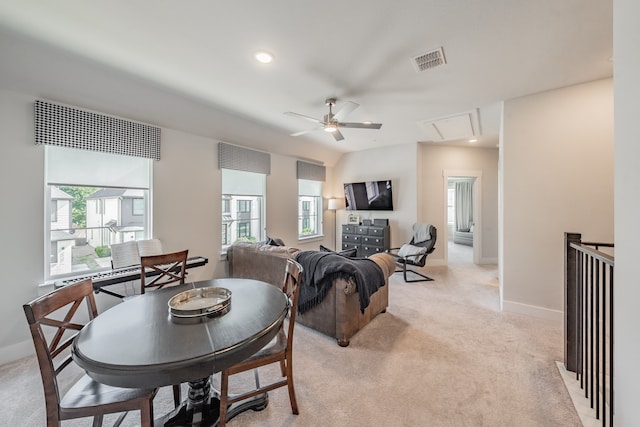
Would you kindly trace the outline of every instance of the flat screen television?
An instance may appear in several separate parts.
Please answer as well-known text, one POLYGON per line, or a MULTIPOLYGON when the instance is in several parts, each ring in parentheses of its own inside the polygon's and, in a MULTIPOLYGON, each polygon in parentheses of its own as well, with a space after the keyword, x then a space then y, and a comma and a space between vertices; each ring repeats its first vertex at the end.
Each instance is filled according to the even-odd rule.
POLYGON ((380 181, 371 181, 351 183, 345 183, 344 187, 346 210, 374 210, 393 211, 392 184, 392 180, 382 180, 380 181))

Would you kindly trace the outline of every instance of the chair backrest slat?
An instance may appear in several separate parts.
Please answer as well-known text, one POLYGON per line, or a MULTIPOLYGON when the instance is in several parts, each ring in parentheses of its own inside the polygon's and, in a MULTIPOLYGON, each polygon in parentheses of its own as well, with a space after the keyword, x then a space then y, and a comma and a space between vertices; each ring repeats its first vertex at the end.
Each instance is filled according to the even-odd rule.
POLYGON ((160 289, 166 285, 178 282, 182 285, 185 281, 187 257, 188 257, 188 250, 158 255, 145 256, 141 257, 141 277, 140 275, 141 289, 140 291, 143 295, 148 288, 156 288, 160 289), (151 278, 146 277, 149 272, 152 272, 151 278))
POLYGON ((288 258, 285 273, 285 277, 283 287, 283 291, 287 296, 290 302, 289 313, 289 321, 287 337, 287 348, 290 352, 292 347, 293 333, 297 311, 299 292, 299 285, 303 270, 303 268, 297 261, 288 258))

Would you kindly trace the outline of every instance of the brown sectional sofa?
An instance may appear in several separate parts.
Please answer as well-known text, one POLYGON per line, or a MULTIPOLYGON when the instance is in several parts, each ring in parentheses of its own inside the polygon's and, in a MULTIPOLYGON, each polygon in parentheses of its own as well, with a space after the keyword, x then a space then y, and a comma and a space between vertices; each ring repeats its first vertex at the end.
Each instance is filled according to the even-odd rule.
MULTIPOLYGON (((329 336, 336 338, 339 346, 349 346, 350 338, 380 313, 384 312, 388 304, 388 279, 395 269, 395 264, 392 257, 387 254, 381 253, 370 257, 381 269, 385 278, 385 285, 381 287, 371 296, 369 305, 362 314, 355 283, 351 280, 335 279, 332 288, 321 303, 303 314, 297 314, 297 321, 302 324, 329 336)), ((228 270, 229 277, 238 277, 255 279, 264 281, 279 287, 282 286, 287 258, 294 258, 299 249, 287 246, 276 246, 252 243, 236 243, 228 248, 227 252, 228 270)))

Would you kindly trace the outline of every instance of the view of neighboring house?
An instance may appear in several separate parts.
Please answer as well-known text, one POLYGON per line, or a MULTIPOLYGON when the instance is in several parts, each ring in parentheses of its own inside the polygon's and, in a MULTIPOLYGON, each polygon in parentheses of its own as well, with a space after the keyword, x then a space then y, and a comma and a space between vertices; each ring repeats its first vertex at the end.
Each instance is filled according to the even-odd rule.
POLYGON ((257 241, 261 239, 262 222, 260 212, 262 211, 263 199, 257 196, 236 195, 224 194, 222 200, 222 246, 225 248, 236 240, 253 241, 257 241))
MULTIPOLYGON (((51 195, 50 248, 49 261, 51 276, 62 275, 88 270, 110 267, 110 253, 109 246, 114 243, 144 239, 146 235, 146 204, 145 189, 101 188, 96 190, 85 198, 86 205, 75 208, 80 209, 80 219, 76 218, 78 223, 74 223, 74 205, 75 197, 55 186, 50 186, 51 195)), ((91 187, 81 187, 92 191, 91 187)))
POLYGON ((54 186, 51 189, 51 222, 50 226, 51 234, 50 263, 62 271, 66 271, 70 270, 72 261, 71 256, 66 257, 63 255, 70 252, 66 249, 75 245, 75 237, 71 234, 72 228, 72 203, 74 197, 54 186))
POLYGON ((139 240, 144 238, 145 228, 145 203, 144 190, 134 189, 102 188, 98 190, 86 198, 86 215, 87 241, 92 247, 107 246, 113 243, 119 243, 132 240, 139 240))

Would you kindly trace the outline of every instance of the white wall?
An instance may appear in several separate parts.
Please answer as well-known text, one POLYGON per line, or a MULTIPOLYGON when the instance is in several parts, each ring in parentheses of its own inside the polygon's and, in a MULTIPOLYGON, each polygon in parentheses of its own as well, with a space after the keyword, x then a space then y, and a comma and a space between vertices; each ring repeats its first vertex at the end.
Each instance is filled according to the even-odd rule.
POLYGON ((563 244, 564 232, 580 232, 588 241, 613 242, 613 80, 607 79, 506 101, 504 107, 503 138, 501 142, 503 201, 503 244, 501 285, 503 290, 505 309, 561 319, 563 307, 563 244))
MULTIPOLYGON (((333 246, 333 214, 325 210, 323 214, 323 230, 324 238, 315 238, 298 240, 298 182, 296 177, 297 169, 297 159, 292 157, 271 154, 271 173, 267 178, 267 195, 266 230, 268 236, 282 239, 286 245, 295 247, 304 250, 318 250, 320 244, 333 246)), ((327 194, 331 189, 331 168, 327 168, 326 174, 327 180, 323 185, 324 199, 331 197, 327 194)), ((326 201, 323 208, 326 209, 326 201)))
MULTIPOLYGON (((456 147, 429 146, 425 144, 412 143, 346 154, 336 163, 333 181, 334 196, 343 196, 343 183, 391 178, 393 182, 394 211, 388 212, 360 211, 356 212, 363 218, 388 218, 391 226, 391 247, 398 247, 411 239, 413 223, 420 221, 433 224, 440 230, 446 226, 443 186, 443 169, 478 170, 483 171, 483 231, 486 237, 483 241, 483 258, 495 260, 498 255, 497 239, 498 211, 497 199, 498 155, 497 149, 480 149, 456 147)), ((428 259, 427 265, 444 264, 445 245, 437 244, 435 252, 428 259)), ((340 209, 337 213, 338 231, 341 224, 346 223, 348 212, 340 209)), ((340 230, 337 239, 341 239, 340 230)))
POLYGON ((0 283, 0 325, 0 363, 15 359, 26 352, 33 352, 27 325, 21 305, 38 296, 38 284, 43 282, 44 274, 44 149, 34 145, 33 128, 34 118, 32 97, 4 91, 0 91, 0 142, 3 152, 0 158, 0 167, 2 210, 2 219, 0 223, 0 269, 2 276, 0 283))
MULTIPOLYGON (((0 90, 0 142, 4 151, 0 161, 0 175, 3 183, 0 196, 3 201, 3 213, 0 229, 0 268, 4 276, 0 283, 0 348, 0 364, 34 353, 33 346, 21 305, 52 288, 37 286, 44 282, 44 147, 34 145, 34 122, 33 103, 35 96, 14 93, 0 90)), ((220 172, 217 167, 218 140, 169 129, 162 128, 161 160, 153 165, 153 237, 160 238, 166 251, 189 248, 190 255, 206 256, 210 262, 204 267, 189 270, 189 280, 201 280, 225 276, 225 263, 220 258, 221 236, 220 172)), ((333 245, 332 235, 302 243, 297 241, 297 186, 295 158, 272 154, 272 173, 267 179, 267 232, 274 236, 283 238, 287 244, 304 249, 317 249, 319 244, 333 245)), ((100 312, 118 302, 115 298, 99 293, 96 298, 100 312)), ((333 220, 329 213, 325 212, 325 219, 333 220)))
POLYGON ((640 419, 640 407, 637 402, 637 397, 640 392, 640 368, 637 363, 640 352, 640 334, 637 329, 640 324, 640 286, 638 278, 638 243, 640 239, 640 228, 637 223, 640 216, 640 145, 638 135, 638 114, 640 110, 640 86, 637 79, 640 74, 640 56, 637 51, 640 44, 640 28, 637 23, 637 18, 640 14, 640 3, 635 0, 616 0, 614 4, 614 38, 615 124, 615 283, 614 291, 615 309, 614 327, 615 345, 615 382, 614 386, 615 412, 615 425, 622 427, 637 426, 640 419))
POLYGON ((422 189, 420 222, 433 224, 438 230, 438 244, 428 263, 444 263, 447 245, 444 231, 447 226, 443 171, 463 171, 480 172, 482 177, 481 182, 482 190, 481 210, 482 226, 481 232, 482 238, 480 256, 480 262, 497 262, 498 252, 498 148, 477 148, 432 146, 422 143, 420 159, 422 189))
POLYGON ((219 255, 221 244, 220 220, 221 216, 221 175, 218 166, 218 143, 211 139, 169 129, 162 129, 161 160, 154 162, 152 195, 153 209, 153 237, 160 239, 166 252, 189 249, 189 256, 206 256, 210 262, 204 267, 188 270, 188 280, 201 280, 224 276, 224 266, 219 265, 219 255))
MULTIPOLYGON (((411 226, 417 219, 418 198, 417 167, 417 154, 418 146, 414 143, 368 150, 343 155, 334 168, 332 197, 344 197, 343 183, 374 180, 392 179, 394 211, 354 211, 361 219, 378 218, 387 218, 391 227, 391 247, 398 247, 402 244, 408 242, 407 238, 411 237, 411 226)), ((341 225, 347 223, 348 211, 343 209, 336 212, 337 220, 337 234, 338 244, 341 240, 341 225)))

